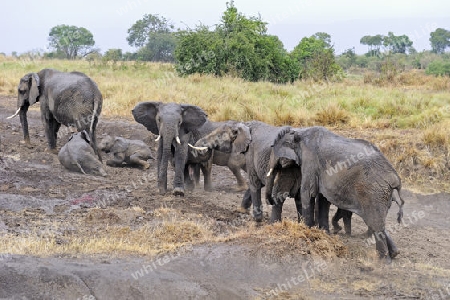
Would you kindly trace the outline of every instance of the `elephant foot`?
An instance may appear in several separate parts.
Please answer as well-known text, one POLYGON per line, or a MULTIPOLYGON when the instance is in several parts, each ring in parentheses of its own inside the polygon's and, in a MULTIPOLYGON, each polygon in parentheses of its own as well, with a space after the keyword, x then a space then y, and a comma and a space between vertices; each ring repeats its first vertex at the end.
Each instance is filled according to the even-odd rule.
POLYGON ((389 256, 390 258, 394 258, 401 252, 397 249, 394 249, 390 251, 389 252, 389 256))
POLYGON ((244 207, 239 207, 238 206, 237 211, 241 213, 247 214, 249 213, 249 209, 248 209, 244 207))
POLYGON ((53 149, 49 149, 49 152, 53 154, 56 154, 57 155, 59 151, 55 148, 51 148, 53 149))
POLYGON ((175 189, 174 187, 173 194, 173 195, 177 196, 184 197, 184 189, 180 187, 176 187, 175 189))
POLYGON ((142 169, 144 170, 149 169, 150 165, 150 163, 146 162, 142 162, 141 166, 141 170, 142 169))
POLYGON ((333 234, 337 234, 338 232, 342 230, 342 227, 338 225, 333 225, 333 234))
POLYGON ((259 215, 254 215, 254 220, 258 223, 262 222, 263 220, 263 215, 261 214, 257 214, 259 215))
POLYGON ((248 189, 248 185, 246 184, 244 185, 238 185, 235 187, 234 187, 233 191, 235 192, 239 192, 246 191, 248 189))

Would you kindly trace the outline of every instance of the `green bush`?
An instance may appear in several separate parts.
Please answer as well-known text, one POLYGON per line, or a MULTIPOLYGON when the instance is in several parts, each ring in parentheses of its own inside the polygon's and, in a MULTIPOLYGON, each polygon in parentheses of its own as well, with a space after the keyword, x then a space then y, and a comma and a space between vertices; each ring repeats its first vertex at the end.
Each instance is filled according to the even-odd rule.
POLYGON ((431 62, 428 66, 425 73, 437 76, 450 76, 450 61, 442 61, 438 60, 431 62))

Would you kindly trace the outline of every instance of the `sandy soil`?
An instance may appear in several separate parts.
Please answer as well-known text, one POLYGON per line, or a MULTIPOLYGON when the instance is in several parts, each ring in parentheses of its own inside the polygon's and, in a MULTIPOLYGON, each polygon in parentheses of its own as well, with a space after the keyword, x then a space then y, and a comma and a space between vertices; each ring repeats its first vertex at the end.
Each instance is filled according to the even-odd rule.
MULTIPOLYGON (((171 254, 164 263, 154 265, 155 257, 125 255, 116 257, 102 256, 30 256, 14 254, 14 249, 6 253, 0 253, 0 299, 267 299, 358 299, 362 298, 383 299, 450 299, 450 261, 448 257, 450 246, 450 195, 443 193, 425 195, 413 193, 405 189, 402 194, 406 202, 404 222, 395 228, 396 208, 394 204, 387 218, 388 228, 401 253, 389 266, 377 260, 373 245, 368 245, 364 234, 367 228, 358 216, 353 217, 353 236, 339 235, 340 239, 347 245, 349 254, 342 258, 327 259, 290 251, 274 254, 268 249, 250 240, 198 245, 181 249, 171 254)), ((182 198, 169 195, 161 196, 157 193, 155 176, 156 162, 146 171, 133 168, 113 168, 105 166, 108 176, 103 178, 68 172, 59 163, 56 155, 46 152, 46 142, 37 106, 29 112, 30 137, 34 147, 30 149, 24 145, 19 119, 5 120, 16 110, 14 97, 0 96, 0 138, 0 235, 49 230, 45 226, 54 222, 69 224, 63 231, 54 232, 63 244, 66 236, 83 229, 93 231, 112 223, 134 228, 151 221, 151 212, 164 206, 175 209, 184 214, 193 213, 201 219, 214 221, 219 232, 241 225, 236 220, 249 220, 250 216, 236 212, 243 194, 232 192, 236 180, 227 168, 213 166, 215 192, 204 192, 200 186, 182 198), (127 208, 140 207, 139 213, 129 215, 127 208), (100 209, 94 207, 94 202, 102 204, 100 209)), ((142 126, 130 120, 103 118, 98 125, 98 137, 109 134, 130 138, 142 139, 155 149, 152 135, 142 126)), ((297 218, 293 201, 287 201, 283 217, 291 219, 297 218)), ((57 143, 60 148, 67 137, 62 136, 57 143)))

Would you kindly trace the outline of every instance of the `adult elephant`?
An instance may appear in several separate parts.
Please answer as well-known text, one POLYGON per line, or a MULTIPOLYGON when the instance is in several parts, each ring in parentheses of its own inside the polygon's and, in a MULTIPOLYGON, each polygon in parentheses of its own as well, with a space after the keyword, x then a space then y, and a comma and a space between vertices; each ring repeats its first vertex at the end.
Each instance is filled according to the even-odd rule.
POLYGON ((132 111, 133 117, 137 122, 142 124, 150 131, 158 136, 156 140, 159 144, 157 152, 157 180, 160 195, 167 193, 167 169, 169 160, 174 159, 174 163, 175 173, 173 185, 173 195, 184 196, 184 185, 185 177, 188 176, 186 165, 188 157, 188 145, 193 139, 193 131, 201 127, 207 120, 207 115, 200 107, 192 105, 185 104, 154 102, 141 102, 136 105, 132 111))
POLYGON ((85 130, 88 132, 91 144, 96 155, 101 159, 97 146, 95 130, 102 107, 102 95, 95 82, 86 75, 79 72, 62 72, 52 69, 44 69, 36 73, 29 73, 20 79, 18 90, 18 110, 10 118, 14 117, 19 114, 24 136, 25 143, 31 146, 28 129, 27 115, 28 107, 40 101, 41 118, 44 125, 49 148, 52 152, 57 153, 56 148, 57 133, 61 125, 72 126, 76 127, 79 132, 85 130))
MULTIPOLYGON (((252 121, 248 122, 235 122, 231 124, 226 124, 218 128, 196 142, 195 146, 202 147, 206 147, 225 152, 245 153, 246 169, 249 182, 249 190, 245 193, 244 198, 241 204, 241 210, 247 210, 253 203, 253 216, 258 223, 263 220, 261 196, 261 189, 266 183, 266 176, 268 170, 272 142, 283 128, 269 125, 259 121, 252 121)), ((298 195, 289 195, 295 197, 297 209, 301 211, 300 200, 298 195)), ((278 212, 272 212, 272 221, 275 221, 274 217, 278 218, 278 212)))
MULTIPOLYGON (((311 227, 314 223, 314 203, 317 197, 326 200, 340 208, 358 214, 375 234, 376 240, 376 248, 380 257, 393 258, 400 252, 386 231, 385 222, 388 211, 393 200, 399 205, 398 222, 401 222, 403 201, 400 196, 401 186, 401 180, 394 168, 374 144, 360 139, 350 139, 337 135, 322 127, 312 127, 300 131, 288 130, 278 137, 273 146, 276 155, 286 161, 293 161, 300 165, 302 177, 301 182, 301 190, 302 214, 306 224, 311 227)), ((319 222, 328 223, 328 213, 329 205, 319 205, 319 222)))

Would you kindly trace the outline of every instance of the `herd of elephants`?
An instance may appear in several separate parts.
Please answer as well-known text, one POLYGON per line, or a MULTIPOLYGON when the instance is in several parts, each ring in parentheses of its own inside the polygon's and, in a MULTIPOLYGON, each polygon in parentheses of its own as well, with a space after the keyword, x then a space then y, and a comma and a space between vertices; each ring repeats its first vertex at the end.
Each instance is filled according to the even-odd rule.
MULTIPOLYGON (((401 180, 394 168, 377 147, 365 140, 344 138, 320 126, 299 128, 273 126, 256 120, 246 122, 234 121, 214 122, 209 120, 204 110, 195 105, 157 102, 140 102, 131 112, 135 120, 157 136, 158 148, 156 156, 157 166, 157 184, 160 194, 167 193, 167 180, 168 162, 172 163, 174 171, 172 194, 184 197, 185 189, 192 189, 199 180, 201 170, 204 176, 204 189, 211 190, 211 164, 228 166, 237 179, 237 190, 245 192, 240 209, 247 212, 253 204, 253 218, 258 222, 263 220, 261 194, 261 188, 265 187, 266 202, 272 206, 271 221, 280 221, 283 203, 288 196, 294 198, 299 218, 308 226, 317 226, 329 232, 329 204, 334 204, 338 209, 332 220, 335 233, 341 229, 338 222, 342 217, 346 233, 350 234, 352 213, 358 214, 368 226, 368 233, 375 235, 376 248, 380 257, 390 261, 400 252, 385 229, 386 216, 393 201, 399 206, 398 223, 402 219, 404 202, 401 197, 401 180), (248 181, 242 177, 240 170, 247 172, 248 181)), ((52 69, 44 69, 36 73, 30 73, 21 78, 18 88, 18 109, 12 117, 19 115, 25 142, 30 145, 27 118, 28 107, 39 101, 41 114, 49 149, 56 154, 64 168, 88 174, 106 176, 100 151, 112 152, 113 158, 105 163, 113 167, 125 164, 133 164, 145 169, 149 168, 148 160, 152 155, 148 146, 142 141, 108 136, 97 143, 95 131, 102 108, 102 94, 93 80, 81 72, 62 72, 52 69), (78 130, 60 150, 56 151, 57 134, 61 124, 74 127, 78 130)))

